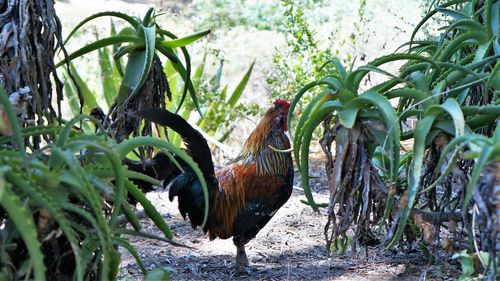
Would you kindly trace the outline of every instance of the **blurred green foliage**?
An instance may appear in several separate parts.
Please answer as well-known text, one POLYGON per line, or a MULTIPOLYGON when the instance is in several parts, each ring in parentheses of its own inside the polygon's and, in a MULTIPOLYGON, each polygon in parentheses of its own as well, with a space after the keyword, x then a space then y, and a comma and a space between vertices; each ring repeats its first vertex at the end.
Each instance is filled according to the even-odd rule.
MULTIPOLYGON (((194 7, 195 23, 196 28, 208 28, 216 30, 227 30, 239 26, 243 26, 247 28, 254 28, 258 30, 274 30, 282 32, 286 32, 286 28, 284 11, 285 9, 282 4, 278 1, 248 0, 194 0, 192 6, 194 7)), ((305 9, 308 9, 322 5, 326 1, 322 0, 299 0, 294 2, 305 9)))
MULTIPOLYGON (((228 85, 222 85, 221 82, 223 75, 224 60, 220 60, 219 66, 213 74, 206 73, 206 68, 207 58, 209 53, 205 53, 202 63, 195 69, 193 79, 193 85, 198 96, 198 100, 203 116, 202 118, 197 114, 192 114, 195 109, 195 105, 191 100, 187 100, 179 112, 179 114, 188 120, 191 119, 202 130, 219 141, 222 142, 227 139, 240 120, 256 115, 260 110, 259 105, 246 105, 239 102, 246 87, 251 78, 251 74, 253 70, 254 63, 252 63, 235 88, 235 89, 228 93, 228 85)), ((182 87, 182 81, 178 75, 174 72, 170 64, 167 63, 164 70, 169 78, 173 99, 169 109, 173 110, 180 101, 181 96, 179 91, 182 87)), ((169 138, 172 143, 179 145, 181 141, 175 132, 169 132, 169 138)))
MULTIPOLYGON (((319 42, 314 38, 316 31, 311 28, 304 15, 304 8, 290 0, 284 0, 282 3, 284 8, 286 41, 287 45, 285 51, 276 51, 273 59, 275 70, 267 80, 268 85, 271 91, 271 96, 283 98, 291 100, 299 90, 304 85, 319 78, 324 71, 328 71, 331 67, 322 68, 322 65, 337 54, 333 50, 333 46, 321 47, 319 42)), ((302 98, 309 101, 315 92, 313 91, 302 98)), ((303 109, 299 106, 299 112, 303 109)))

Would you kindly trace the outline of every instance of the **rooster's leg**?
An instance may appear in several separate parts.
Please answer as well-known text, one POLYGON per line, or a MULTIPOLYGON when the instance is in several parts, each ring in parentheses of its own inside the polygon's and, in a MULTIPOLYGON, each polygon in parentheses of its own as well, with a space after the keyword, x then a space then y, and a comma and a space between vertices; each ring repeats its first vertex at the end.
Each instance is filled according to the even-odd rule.
POLYGON ((236 271, 239 273, 245 272, 245 268, 249 265, 248 259, 245 251, 245 247, 243 246, 237 246, 236 265, 236 271))

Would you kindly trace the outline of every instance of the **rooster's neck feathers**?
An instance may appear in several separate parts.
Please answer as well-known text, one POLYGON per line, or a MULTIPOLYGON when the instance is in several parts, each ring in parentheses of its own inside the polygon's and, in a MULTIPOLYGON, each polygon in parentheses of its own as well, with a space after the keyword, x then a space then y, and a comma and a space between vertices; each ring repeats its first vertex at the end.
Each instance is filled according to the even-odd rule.
POLYGON ((271 132, 274 131, 272 127, 272 118, 265 118, 261 120, 261 121, 250 135, 246 141, 242 149, 241 156, 248 156, 252 155, 256 156, 263 152, 267 147, 268 142, 268 138, 271 137, 271 132))
POLYGON ((237 162, 241 161, 244 165, 249 165, 255 162, 257 174, 262 175, 270 175, 285 176, 288 172, 289 161, 291 163, 291 154, 272 151, 269 147, 270 145, 278 149, 286 149, 290 148, 290 143, 288 138, 282 128, 280 128, 274 124, 273 115, 268 112, 247 139, 239 156, 232 162, 237 162))

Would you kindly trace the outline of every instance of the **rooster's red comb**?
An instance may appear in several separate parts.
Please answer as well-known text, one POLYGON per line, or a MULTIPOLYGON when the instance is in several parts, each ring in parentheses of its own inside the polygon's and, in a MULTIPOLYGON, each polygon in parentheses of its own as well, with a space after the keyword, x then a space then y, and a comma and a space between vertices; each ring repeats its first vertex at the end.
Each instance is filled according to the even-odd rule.
POLYGON ((285 100, 280 99, 276 99, 274 102, 275 107, 276 106, 279 106, 285 109, 288 109, 290 107, 290 103, 285 100))

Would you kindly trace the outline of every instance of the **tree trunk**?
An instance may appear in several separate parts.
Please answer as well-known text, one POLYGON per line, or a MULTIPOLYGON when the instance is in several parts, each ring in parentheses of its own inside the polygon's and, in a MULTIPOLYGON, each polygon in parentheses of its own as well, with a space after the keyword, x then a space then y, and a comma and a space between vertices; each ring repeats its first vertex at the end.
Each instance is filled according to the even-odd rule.
MULTIPOLYGON (((61 116, 62 84, 57 75, 54 60, 57 48, 61 46, 61 24, 55 12, 53 0, 0 0, 0 85, 5 88, 12 104, 16 108, 18 117, 22 127, 34 124, 40 125, 54 123, 61 116), (52 82, 56 87, 54 93, 52 82)), ((41 140, 35 139, 28 142, 36 148, 41 140)))

